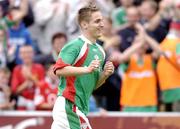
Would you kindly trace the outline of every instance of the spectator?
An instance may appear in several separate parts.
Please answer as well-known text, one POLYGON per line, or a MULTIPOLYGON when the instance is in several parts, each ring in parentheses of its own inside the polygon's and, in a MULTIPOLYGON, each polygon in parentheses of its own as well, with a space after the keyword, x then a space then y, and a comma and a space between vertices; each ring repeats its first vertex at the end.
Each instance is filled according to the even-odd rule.
POLYGON ((47 71, 47 73, 45 78, 46 79, 39 82, 35 97, 35 103, 38 110, 52 110, 56 99, 57 98, 58 88, 59 79, 58 78, 53 72, 53 65, 50 65, 47 71))
POLYGON ((75 38, 80 35, 80 29, 76 19, 77 17, 77 15, 76 15, 79 9, 86 5, 87 3, 91 1, 92 0, 75 0, 73 1, 67 1, 70 7, 69 10, 69 14, 67 22, 67 32, 68 32, 67 34, 68 40, 71 40, 75 38))
POLYGON ((10 28, 9 28, 8 32, 9 38, 9 48, 14 48, 14 52, 12 56, 14 55, 14 59, 11 60, 14 62, 16 63, 14 64, 21 64, 22 62, 21 58, 20 60, 19 49, 20 47, 26 44, 33 46, 33 42, 30 34, 28 30, 25 26, 23 22, 21 22, 21 20, 17 22, 16 23, 16 24, 10 28))
POLYGON ((100 37, 102 38, 98 39, 104 43, 102 44, 104 49, 107 53, 111 53, 109 52, 113 49, 118 49, 118 47, 120 44, 120 37, 116 34, 115 33, 112 26, 112 20, 110 18, 106 17, 104 19, 104 24, 107 26, 104 26, 103 31, 103 36, 100 37))
POLYGON ((34 38, 37 42, 42 53, 45 54, 49 54, 52 48, 51 44, 51 40, 53 35, 58 32, 65 33, 66 35, 67 31, 67 22, 69 11, 69 5, 65 2, 61 0, 45 0, 47 1, 41 0, 39 0, 35 2, 33 10, 34 10, 35 22, 34 26, 32 28, 32 32, 34 28, 34 32, 36 33, 32 33, 34 38))
POLYGON ((160 58, 158 62, 157 69, 157 71, 159 79, 160 88, 162 92, 162 101, 165 105, 165 110, 168 111, 180 111, 179 107, 180 95, 180 68, 179 70, 180 62, 179 58, 180 56, 180 24, 177 22, 172 22, 171 25, 170 30, 168 34, 161 44, 162 49, 164 50, 167 56, 167 58, 161 57, 160 58), (168 57, 168 61, 167 59, 168 57))
POLYGON ((112 11, 115 7, 114 2, 113 4, 113 0, 95 0, 96 4, 100 9, 104 17, 105 16, 107 17, 111 15, 112 11))
POLYGON ((3 33, 3 36, 1 36, 1 40, 2 38, 1 43, 3 40, 3 49, 6 59, 6 64, 8 59, 9 60, 10 57, 12 57, 15 50, 15 48, 14 47, 10 47, 9 49, 8 44, 8 36, 6 35, 8 30, 7 29, 12 26, 15 25, 16 22, 20 20, 26 15, 27 11, 27 5, 26 7, 27 3, 26 2, 28 1, 24 0, 22 2, 22 4, 19 9, 10 8, 9 13, 6 15, 5 16, 1 15, 0 20, 0 27, 3 33))
POLYGON ((5 0, 1 0, 0 3, 0 16, 1 18, 7 14, 8 10, 9 1, 5 0))
MULTIPOLYGON (((151 23, 151 19, 152 21, 155 16, 156 18, 156 15, 163 15, 161 14, 157 14, 162 12, 160 7, 159 12, 158 11, 158 5, 155 1, 151 0, 147 0, 149 1, 143 1, 140 7, 141 21, 141 22, 145 27, 150 21, 151 23), (147 11, 144 11, 145 10, 147 11)), ((159 21, 160 22, 156 24, 158 25, 152 29, 148 28, 146 28, 149 35, 154 38, 154 39, 160 43, 165 37, 168 32, 169 26, 169 24, 170 20, 168 19, 160 18, 159 21)))
POLYGON ((27 11, 26 15, 22 18, 22 20, 25 24, 26 28, 27 27, 33 24, 34 20, 32 9, 30 5, 29 0, 3 0, 2 4, 4 7, 4 14, 7 14, 8 13, 8 9, 10 8, 14 8, 18 9, 22 7, 21 6, 27 7, 27 8, 26 12, 27 11))
POLYGON ((32 46, 26 45, 25 45, 20 48, 20 56, 23 62, 21 65, 18 65, 14 68, 12 76, 11 84, 13 93, 17 95, 18 98, 17 105, 18 110, 33 110, 35 109, 34 100, 35 89, 37 88, 39 81, 44 79, 44 69, 42 65, 33 63, 33 59, 34 53, 32 46))
POLYGON ((14 105, 15 105, 15 101, 11 101, 10 98, 11 94, 11 90, 9 86, 10 72, 7 68, 0 68, 0 79, 1 77, 0 82, 0 110, 6 110, 13 109, 14 105))
POLYGON ((65 34, 63 33, 58 33, 54 34, 51 41, 52 45, 52 50, 50 54, 40 54, 35 56, 34 59, 35 62, 40 63, 43 65, 48 65, 52 63, 55 63, 58 57, 59 53, 60 52, 62 47, 66 44, 67 40, 67 38, 65 34))
POLYGON ((133 41, 136 34, 136 30, 134 26, 135 26, 135 25, 140 19, 139 11, 137 7, 133 6, 134 7, 129 7, 126 12, 127 12, 127 21, 128 27, 125 28, 119 31, 118 33, 121 39, 120 50, 120 51, 124 52, 123 51, 126 49, 131 46, 132 41, 133 41))
POLYGON ((127 26, 126 24, 127 22, 127 8, 131 7, 133 4, 133 0, 119 0, 119 2, 121 6, 117 7, 119 8, 114 9, 111 16, 112 18, 113 23, 113 27, 118 30, 120 30, 127 26))
POLYGON ((149 54, 146 54, 146 50, 149 44, 152 47, 158 55, 162 52, 161 51, 159 47, 157 42, 146 34, 144 29, 143 28, 140 24, 138 24, 134 27, 137 28, 138 35, 136 36, 132 46, 125 50, 122 54, 118 53, 118 54, 113 53, 111 57, 110 57, 113 61, 117 61, 119 63, 125 63, 122 68, 125 72, 122 77, 122 87, 120 101, 120 105, 122 106, 122 110, 125 111, 134 111, 138 112, 151 111, 157 111, 157 91, 156 78, 154 68, 154 64, 152 58, 153 57, 157 57, 149 54))
POLYGON ((179 79, 180 75, 179 68, 179 56, 180 30, 180 26, 179 22, 180 16, 179 4, 180 4, 178 0, 173 1, 169 0, 162 0, 161 6, 165 6, 166 12, 168 14, 172 14, 167 17, 171 16, 172 21, 169 32, 168 33, 165 39, 161 42, 161 46, 162 50, 166 52, 167 57, 165 59, 162 55, 160 58, 158 62, 157 69, 157 73, 159 80, 159 84, 160 86, 162 103, 165 105, 165 111, 178 111, 180 110, 180 106, 179 102, 180 98, 179 94, 180 92, 180 83, 179 79))

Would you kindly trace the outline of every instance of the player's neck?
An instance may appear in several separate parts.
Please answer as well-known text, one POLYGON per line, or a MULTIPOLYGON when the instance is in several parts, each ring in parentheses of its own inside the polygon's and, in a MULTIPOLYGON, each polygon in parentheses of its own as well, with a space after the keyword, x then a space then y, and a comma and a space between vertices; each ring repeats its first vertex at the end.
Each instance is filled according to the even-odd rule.
POLYGON ((96 39, 94 37, 87 33, 83 33, 84 36, 90 41, 92 42, 90 43, 96 43, 96 39))

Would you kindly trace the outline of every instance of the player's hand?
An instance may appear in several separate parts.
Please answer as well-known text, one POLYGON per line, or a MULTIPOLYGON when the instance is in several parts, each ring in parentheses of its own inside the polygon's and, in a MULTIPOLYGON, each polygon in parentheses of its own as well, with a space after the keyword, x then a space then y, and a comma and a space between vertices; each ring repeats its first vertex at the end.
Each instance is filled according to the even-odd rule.
POLYGON ((111 61, 107 61, 105 64, 103 74, 106 76, 110 76, 114 71, 114 66, 112 62, 111 61))
POLYGON ((100 64, 100 60, 93 60, 87 68, 88 68, 89 73, 94 71, 95 70, 99 68, 100 64))

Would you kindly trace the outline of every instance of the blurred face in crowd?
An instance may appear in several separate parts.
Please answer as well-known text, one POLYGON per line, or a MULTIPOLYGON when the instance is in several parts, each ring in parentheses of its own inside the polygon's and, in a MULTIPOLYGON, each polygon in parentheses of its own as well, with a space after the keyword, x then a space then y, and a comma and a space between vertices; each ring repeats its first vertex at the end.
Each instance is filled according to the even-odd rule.
POLYGON ((55 53, 59 53, 60 52, 62 48, 65 44, 67 41, 64 37, 58 37, 54 39, 53 44, 53 49, 57 52, 55 53))
POLYGON ((24 64, 32 64, 33 61, 34 51, 32 47, 33 46, 22 46, 20 49, 20 56, 24 64))
POLYGON ((179 0, 175 0, 174 5, 174 9, 175 17, 177 21, 180 21, 180 1, 179 0))
POLYGON ((135 7, 129 7, 127 10, 127 16, 128 24, 129 22, 130 26, 134 26, 136 22, 137 23, 138 22, 140 18, 138 9, 135 7))
POLYGON ((119 2, 120 2, 122 6, 127 7, 131 6, 133 4, 133 0, 119 0, 119 2))
POLYGON ((142 17, 143 18, 147 20, 149 20, 155 15, 157 8, 157 3, 154 1, 145 1, 141 4, 140 9, 140 13, 142 17))
POLYGON ((104 18, 104 26, 102 30, 103 30, 103 35, 107 35, 107 34, 111 33, 112 27, 112 21, 108 18, 104 18))

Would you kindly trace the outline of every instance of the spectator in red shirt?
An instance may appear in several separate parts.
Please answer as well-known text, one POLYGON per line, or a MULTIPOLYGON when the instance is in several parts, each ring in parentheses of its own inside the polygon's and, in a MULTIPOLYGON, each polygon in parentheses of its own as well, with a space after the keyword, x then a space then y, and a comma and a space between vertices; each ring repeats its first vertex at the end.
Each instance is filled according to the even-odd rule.
POLYGON ((38 110, 52 110, 54 104, 57 96, 58 88, 58 82, 59 84, 58 78, 53 72, 53 65, 50 65, 47 71, 47 73, 45 79, 46 80, 43 80, 39 83, 35 97, 35 105, 36 105, 38 110))
POLYGON ((33 59, 34 53, 32 46, 28 45, 25 45, 20 48, 20 56, 23 62, 23 64, 19 65, 16 66, 13 71, 11 83, 13 93, 17 95, 18 100, 17 101, 17 109, 20 110, 33 110, 35 109, 34 98, 35 91, 37 84, 38 86, 39 81, 44 79, 44 69, 42 65, 33 63, 33 59))

